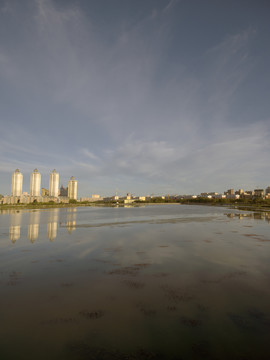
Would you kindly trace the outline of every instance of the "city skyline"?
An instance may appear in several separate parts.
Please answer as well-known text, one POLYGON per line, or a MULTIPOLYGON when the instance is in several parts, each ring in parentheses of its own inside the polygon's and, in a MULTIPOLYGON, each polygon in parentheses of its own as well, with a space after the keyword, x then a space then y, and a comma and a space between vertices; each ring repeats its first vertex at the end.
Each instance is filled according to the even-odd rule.
POLYGON ((41 175, 36 167, 30 175, 30 190, 28 194, 23 187, 23 175, 18 168, 13 173, 11 179, 11 194, 5 194, 2 199, 2 204, 9 204, 39 202, 57 201, 64 202, 68 202, 69 200, 84 201, 94 201, 106 199, 116 200, 125 198, 128 204, 133 199, 144 201, 148 198, 162 197, 164 199, 167 197, 188 198, 198 198, 196 197, 222 199, 227 198, 232 199, 247 198, 252 199, 258 197, 268 199, 270 198, 270 185, 265 188, 248 189, 238 188, 238 190, 230 189, 220 192, 213 191, 197 193, 183 194, 178 193, 170 194, 145 194, 141 196, 137 194, 128 193, 125 195, 117 192, 109 196, 97 194, 93 194, 90 196, 78 198, 78 180, 76 180, 74 176, 71 176, 68 182, 68 186, 65 188, 62 183, 60 188, 59 173, 57 173, 56 169, 52 170, 50 174, 48 189, 41 187, 41 175))
POLYGON ((55 169, 50 172, 49 177, 48 189, 42 187, 41 178, 42 180, 41 174, 36 167, 30 175, 30 185, 29 192, 25 191, 25 187, 23 186, 24 178, 23 174, 18 168, 12 173, 11 188, 11 192, 1 197, 2 204, 13 204, 39 202, 59 201, 67 203, 70 200, 77 200, 77 188, 78 182, 73 175, 70 177, 67 188, 64 188, 63 185, 59 186, 59 174, 55 169))
MULTIPOLYGON (((49 183, 49 173, 53 167, 61 174, 60 182, 67 185, 72 173, 79 181, 78 198, 92 194, 112 195, 116 193, 157 194, 186 194, 216 191, 220 193, 229 188, 255 189, 268 187, 270 182, 269 152, 270 148, 270 106, 269 101, 270 79, 269 74, 270 46, 269 41, 270 25, 268 20, 269 6, 267 1, 240 1, 156 0, 143 1, 119 0, 108 2, 104 0, 82 1, 27 0, 23 2, 3 0, 0 5, 0 81, 1 129, 0 158, 1 194, 10 194, 11 175, 17 167, 29 175, 37 165, 42 177, 42 186, 49 183)), ((23 187, 30 189, 30 178, 24 177, 23 187)))

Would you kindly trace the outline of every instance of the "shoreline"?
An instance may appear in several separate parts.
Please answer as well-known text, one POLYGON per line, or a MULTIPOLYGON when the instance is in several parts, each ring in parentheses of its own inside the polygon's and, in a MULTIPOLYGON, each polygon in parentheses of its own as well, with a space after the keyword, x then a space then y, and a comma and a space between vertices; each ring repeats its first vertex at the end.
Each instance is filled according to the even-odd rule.
POLYGON ((270 211, 270 207, 267 202, 266 204, 261 203, 257 204, 233 203, 224 203, 210 202, 205 202, 145 202, 127 204, 119 203, 121 204, 111 203, 96 203, 96 202, 84 204, 79 203, 63 204, 0 204, 0 212, 3 210, 31 210, 35 209, 37 210, 41 209, 64 208, 90 207, 138 207, 150 205, 192 205, 211 206, 215 206, 236 209, 244 211, 261 211, 268 212, 270 211))

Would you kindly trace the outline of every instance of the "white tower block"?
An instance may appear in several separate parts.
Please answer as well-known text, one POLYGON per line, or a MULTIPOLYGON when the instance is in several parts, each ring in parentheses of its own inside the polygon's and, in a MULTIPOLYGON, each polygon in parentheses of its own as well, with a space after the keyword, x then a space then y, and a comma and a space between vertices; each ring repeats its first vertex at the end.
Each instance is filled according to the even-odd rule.
POLYGON ((77 200, 77 180, 72 176, 69 181, 68 184, 68 198, 71 199, 77 200))
POLYGON ((54 197, 58 197, 59 189, 59 175, 56 171, 55 169, 51 172, 50 176, 49 187, 49 196, 54 197))
POLYGON ((32 173, 30 179, 30 196, 32 196, 36 197, 40 196, 41 179, 41 175, 36 168, 32 173))
POLYGON ((11 196, 21 196, 22 194, 23 176, 20 172, 20 170, 18 169, 16 169, 12 176, 12 183, 11 192, 11 196))

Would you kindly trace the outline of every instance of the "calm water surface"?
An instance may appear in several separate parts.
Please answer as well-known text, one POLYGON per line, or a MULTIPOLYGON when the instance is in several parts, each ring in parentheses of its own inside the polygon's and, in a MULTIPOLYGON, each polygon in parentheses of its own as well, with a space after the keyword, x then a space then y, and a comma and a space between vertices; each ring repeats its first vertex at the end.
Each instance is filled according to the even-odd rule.
POLYGON ((0 359, 131 359, 270 359, 270 218, 269 213, 255 213, 208 206, 162 205, 132 208, 74 208, 43 210, 2 211, 0 217, 0 359))

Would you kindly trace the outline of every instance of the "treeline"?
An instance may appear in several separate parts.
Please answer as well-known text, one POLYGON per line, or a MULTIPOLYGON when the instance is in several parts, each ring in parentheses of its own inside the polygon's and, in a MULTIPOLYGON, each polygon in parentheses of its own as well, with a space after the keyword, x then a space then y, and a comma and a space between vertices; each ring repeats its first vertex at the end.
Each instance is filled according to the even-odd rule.
POLYGON ((156 197, 156 198, 149 199, 145 201, 136 201, 136 203, 170 203, 191 204, 200 204, 227 205, 232 204, 259 205, 270 206, 270 199, 255 198, 251 199, 244 198, 236 199, 232 199, 204 198, 200 197, 194 198, 172 198, 164 199, 160 197, 156 197))
MULTIPOLYGON (((194 204, 217 205, 243 205, 260 207, 261 206, 266 207, 270 207, 270 199, 255 198, 251 199, 245 199, 247 198, 239 199, 230 199, 204 198, 200 197, 194 198, 169 198, 156 197, 149 199, 144 200, 146 201, 138 200, 134 200, 130 203, 125 205, 131 205, 154 204, 168 204, 172 203, 185 204, 194 204)), ((35 202, 27 204, 22 203, 18 204, 4 204, 0 205, 1 208, 32 208, 55 207, 61 207, 84 206, 88 206, 105 205, 107 206, 124 205, 124 200, 120 199, 118 201, 112 200, 101 200, 93 202, 83 201, 84 202, 79 202, 75 200, 69 200, 69 203, 57 203, 53 201, 45 202, 35 202)))

